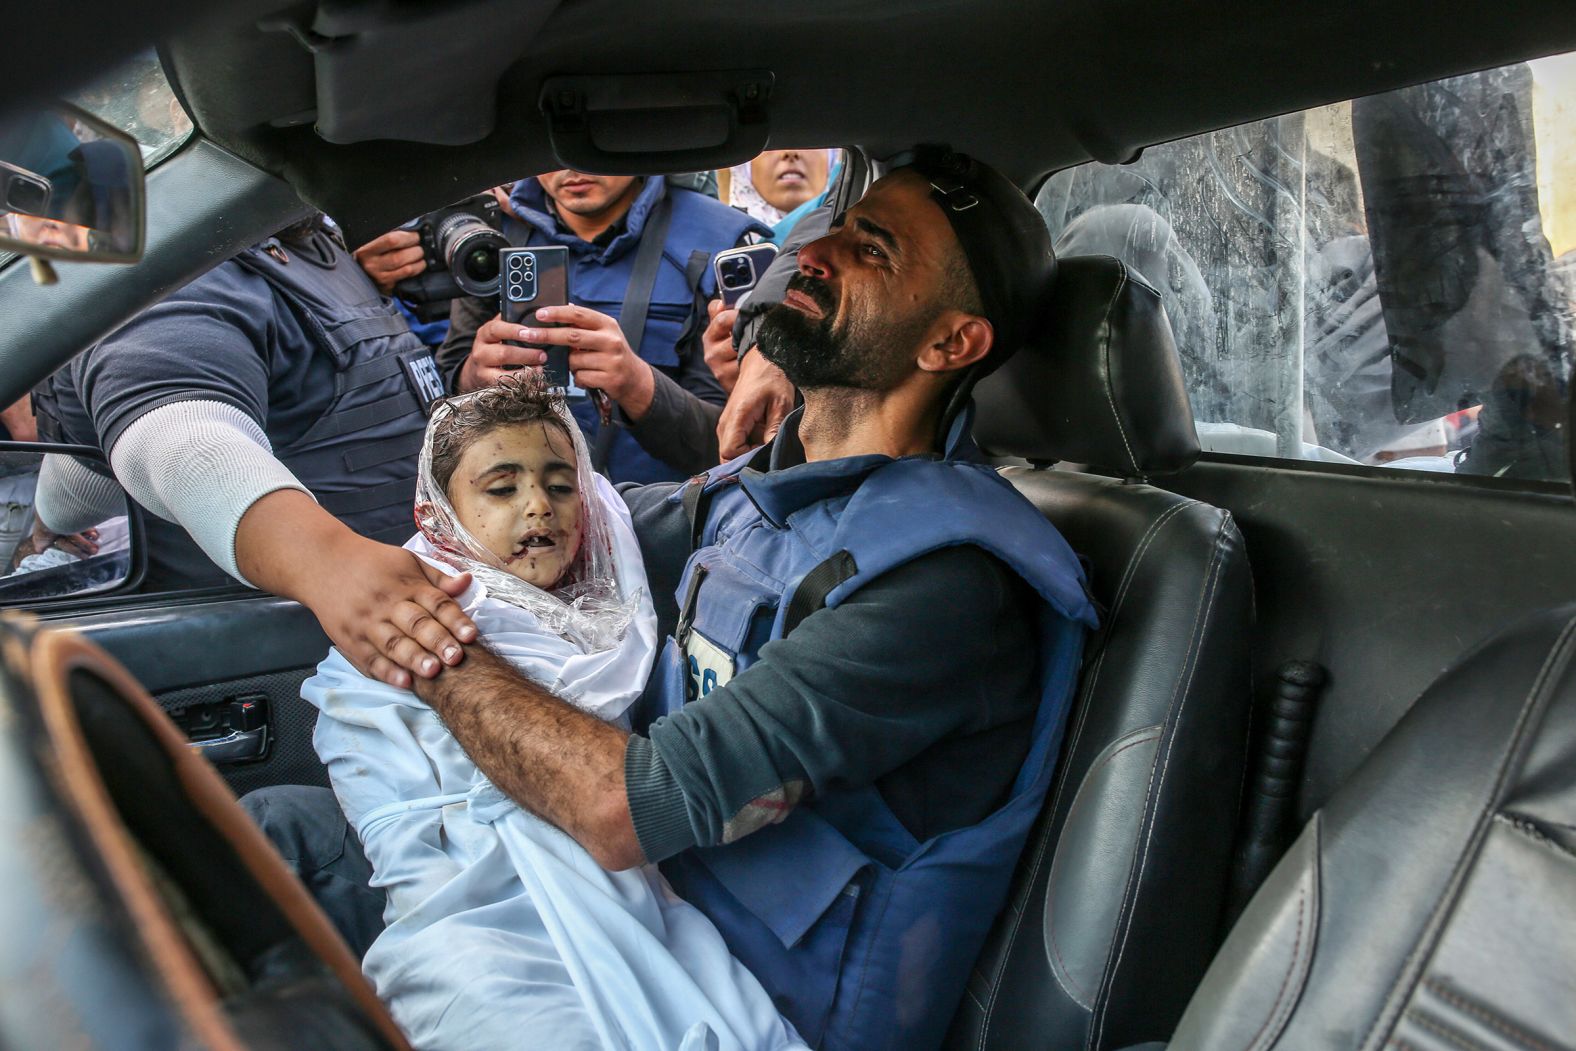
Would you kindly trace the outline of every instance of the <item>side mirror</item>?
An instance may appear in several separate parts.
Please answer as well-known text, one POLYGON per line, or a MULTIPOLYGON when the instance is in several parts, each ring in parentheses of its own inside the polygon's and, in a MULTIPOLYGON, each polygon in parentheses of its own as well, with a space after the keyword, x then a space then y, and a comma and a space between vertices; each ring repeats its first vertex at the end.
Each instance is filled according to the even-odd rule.
POLYGON ((145 195, 143 162, 134 138, 74 106, 58 103, 0 118, 0 248, 32 256, 75 261, 134 262, 141 258, 144 242, 145 195))
POLYGON ((141 580, 143 543, 139 509, 121 494, 113 506, 103 506, 88 519, 69 527, 81 529, 70 535, 50 533, 38 520, 34 505, 42 475, 47 486, 51 468, 47 460, 70 457, 100 472, 109 470, 98 451, 84 447, 25 442, 0 442, 0 608, 54 598, 95 596, 131 590, 141 580))

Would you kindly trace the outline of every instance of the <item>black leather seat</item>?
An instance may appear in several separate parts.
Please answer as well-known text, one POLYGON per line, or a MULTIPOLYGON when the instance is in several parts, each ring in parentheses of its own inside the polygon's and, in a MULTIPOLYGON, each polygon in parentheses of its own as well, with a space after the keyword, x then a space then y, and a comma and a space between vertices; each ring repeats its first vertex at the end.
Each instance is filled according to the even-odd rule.
POLYGON ((1143 484, 1144 477, 1189 466, 1200 451, 1172 337, 1157 293, 1114 258, 1061 259, 1055 307, 1043 335, 976 390, 976 438, 986 451, 1042 464, 1064 461, 1094 465, 1115 477, 1041 468, 1006 468, 1005 475, 1054 522, 1089 565, 1092 591, 1103 608, 1102 629, 1092 638, 1055 785, 1023 856, 1013 891, 970 981, 947 1043, 952 1048, 1104 1049, 1169 1037, 1218 945, 1246 758, 1252 588, 1242 540, 1228 512, 1143 484))
MULTIPOLYGON (((1576 604, 1527 618, 1462 658, 1430 687, 1307 826, 1250 902, 1185 1013, 1169 1051, 1324 1051, 1330 1049, 1413 1051, 1569 1051, 1576 1046, 1576 604)), ((1576 453, 1575 401, 1569 433, 1576 453)))

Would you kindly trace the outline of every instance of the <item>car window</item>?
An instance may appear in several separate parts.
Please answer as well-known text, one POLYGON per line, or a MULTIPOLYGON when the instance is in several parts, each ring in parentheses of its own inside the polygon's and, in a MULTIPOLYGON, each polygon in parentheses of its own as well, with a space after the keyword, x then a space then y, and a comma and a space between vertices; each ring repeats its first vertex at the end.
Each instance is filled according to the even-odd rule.
POLYGON ((170 87, 155 53, 151 50, 139 54, 94 80, 66 99, 131 135, 141 147, 145 166, 150 169, 180 146, 192 132, 192 122, 170 87))
POLYGON ((1476 73, 1235 127, 1151 148, 1133 165, 1087 164, 1052 175, 1036 197, 1060 255, 1118 255, 1161 292, 1175 335, 1202 443, 1207 451, 1536 480, 1567 478, 1564 431, 1576 318, 1576 63, 1575 54, 1476 73))
MULTIPOLYGON (((193 131, 192 122, 170 87, 155 53, 150 50, 133 57, 65 98, 72 103, 131 135, 139 145, 145 169, 151 169, 181 146, 193 131)), ((17 258, 15 253, 0 250, 0 268, 17 258)))

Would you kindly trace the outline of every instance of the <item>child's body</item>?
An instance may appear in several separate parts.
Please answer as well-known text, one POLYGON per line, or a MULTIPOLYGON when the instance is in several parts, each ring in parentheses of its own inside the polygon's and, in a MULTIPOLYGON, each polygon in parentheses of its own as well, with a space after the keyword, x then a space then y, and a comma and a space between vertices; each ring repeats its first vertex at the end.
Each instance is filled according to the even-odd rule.
MULTIPOLYGON (((653 866, 615 874, 604 870, 571 838, 502 797, 468 758, 434 713, 412 695, 367 678, 332 650, 302 693, 323 711, 314 739, 347 817, 359 833, 387 899, 387 928, 368 951, 363 968, 418 1048, 802 1048, 755 979, 731 956, 710 921, 673 895, 653 866)), ((583 441, 559 404, 550 418, 531 415, 542 392, 524 384, 499 396, 505 422, 462 412, 435 414, 424 455, 417 516, 424 529, 406 547, 448 571, 471 570, 478 579, 460 601, 491 648, 559 696, 608 720, 618 719, 641 693, 656 652, 655 619, 627 509, 609 484, 586 466, 583 441)))

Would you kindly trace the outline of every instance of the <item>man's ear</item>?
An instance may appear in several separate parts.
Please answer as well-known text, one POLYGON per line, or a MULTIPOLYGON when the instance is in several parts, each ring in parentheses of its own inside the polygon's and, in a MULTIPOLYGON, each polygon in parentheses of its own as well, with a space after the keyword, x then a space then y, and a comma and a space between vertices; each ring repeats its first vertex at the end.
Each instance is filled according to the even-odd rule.
POLYGON ((981 360, 989 353, 994 341, 994 331, 990 322, 981 316, 956 311, 947 311, 938 320, 929 340, 918 355, 917 364, 921 370, 940 373, 963 369, 981 360))

